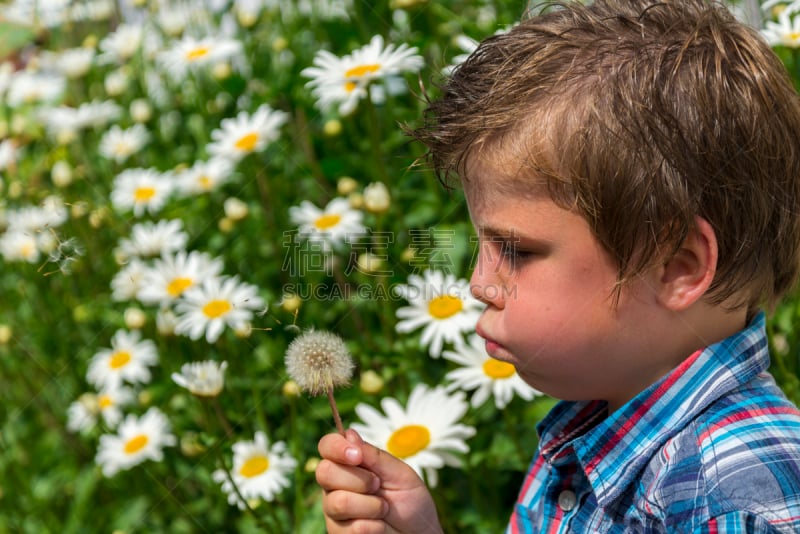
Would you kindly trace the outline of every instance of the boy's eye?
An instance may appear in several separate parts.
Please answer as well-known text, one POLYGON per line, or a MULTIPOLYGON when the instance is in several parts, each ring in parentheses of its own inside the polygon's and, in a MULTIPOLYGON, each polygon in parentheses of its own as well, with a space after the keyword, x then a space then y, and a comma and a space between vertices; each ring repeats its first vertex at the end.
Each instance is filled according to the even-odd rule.
POLYGON ((505 241, 500 244, 500 253, 502 257, 514 260, 524 260, 529 258, 534 255, 533 251, 522 249, 517 242, 505 241))

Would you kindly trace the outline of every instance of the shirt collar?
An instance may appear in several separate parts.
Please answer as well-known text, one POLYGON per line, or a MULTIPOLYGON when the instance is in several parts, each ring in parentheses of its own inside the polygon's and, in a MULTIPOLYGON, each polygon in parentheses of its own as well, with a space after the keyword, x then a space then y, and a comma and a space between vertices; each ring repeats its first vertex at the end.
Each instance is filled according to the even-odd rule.
POLYGON ((673 436, 682 429, 711 403, 767 369, 769 358, 763 311, 743 330, 694 354, 603 421, 606 411, 605 401, 560 402, 539 425, 541 455, 552 465, 567 460, 574 453, 593 489, 599 505, 605 507, 627 491, 654 454, 673 436))

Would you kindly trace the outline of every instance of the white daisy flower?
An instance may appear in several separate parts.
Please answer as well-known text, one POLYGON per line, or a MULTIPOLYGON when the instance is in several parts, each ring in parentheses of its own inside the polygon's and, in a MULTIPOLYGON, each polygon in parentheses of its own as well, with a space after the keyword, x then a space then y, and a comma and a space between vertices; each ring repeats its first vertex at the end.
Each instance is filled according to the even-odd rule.
POLYGON ((273 110, 270 106, 263 104, 251 115, 246 112, 241 112, 234 118, 227 118, 222 120, 219 129, 215 129, 211 133, 212 142, 207 146, 207 151, 214 156, 236 161, 251 153, 260 151, 279 137, 279 128, 288 121, 289 114, 283 111, 273 110))
POLYGON ((121 239, 119 244, 118 253, 123 260, 136 257, 154 257, 169 254, 185 248, 189 238, 188 234, 183 229, 183 223, 181 219, 174 219, 170 220, 160 220, 156 222, 145 222, 134 225, 131 232, 131 237, 121 239))
POLYGON ((257 20, 265 6, 265 0, 235 0, 232 7, 232 11, 236 14, 237 19, 242 26, 249 27, 257 20))
POLYGON ((457 423, 469 409, 463 392, 448 394, 443 387, 430 388, 424 384, 419 384, 412 390, 405 408, 395 398, 385 398, 380 402, 385 416, 371 406, 362 403, 356 406, 355 411, 363 423, 355 423, 351 426, 368 442, 389 452, 412 467, 420 476, 424 476, 430 486, 436 486, 438 469, 446 465, 459 467, 462 462, 452 453, 465 453, 470 450, 465 441, 476 433, 473 427, 457 423))
POLYGON ((7 169, 12 168, 16 165, 18 151, 15 142, 11 139, 6 139, 1 141, 0 142, 0 171, 7 169))
POLYGON ((175 328, 177 324, 177 317, 174 312, 174 311, 168 308, 159 308, 156 314, 156 328, 159 334, 166 336, 170 336, 175 335, 175 328))
POLYGON ((126 91, 131 84, 131 73, 129 69, 123 67, 110 72, 105 77, 103 83, 104 88, 108 96, 113 97, 119 97, 126 91))
POLYGON ((151 340, 141 339, 141 334, 137 331, 127 332, 123 330, 118 330, 111 339, 111 348, 103 348, 95 354, 90 362, 87 374, 87 381, 99 390, 119 387, 124 382, 144 384, 151 380, 151 374, 149 368, 157 363, 158 357, 155 344, 151 340))
POLYGON ((121 108, 112 101, 100 101, 96 100, 82 104, 77 108, 65 106, 60 106, 43 110, 38 114, 38 118, 45 127, 49 135, 53 138, 58 139, 62 137, 65 132, 74 134, 81 130, 91 127, 102 127, 121 116, 121 108))
POLYGON ((10 85, 16 70, 15 66, 9 61, 0 61, 0 96, 2 96, 7 90, 10 85))
POLYGON ((171 434, 169 421, 165 415, 155 407, 151 407, 144 415, 140 417, 130 414, 120 423, 116 434, 107 434, 100 436, 98 450, 95 460, 97 464, 101 465, 104 476, 111 477, 121 470, 126 470, 147 460, 159 461, 163 459, 163 447, 168 446, 174 446, 177 442, 175 436, 171 434))
POLYGON ((152 267, 146 269, 137 296, 140 301, 150 304, 168 305, 183 294, 185 290, 202 283, 207 279, 219 276, 223 269, 223 263, 221 259, 216 259, 206 253, 197 251, 187 252, 182 250, 173 255, 166 255, 155 261, 152 267))
POLYGON ((0 253, 7 262, 15 262, 19 261, 23 262, 34 263, 38 262, 40 258, 40 247, 35 233, 29 231, 12 229, 0 235, 0 253))
POLYGON ((158 56, 158 60, 164 70, 176 80, 183 80, 189 70, 213 66, 220 63, 229 62, 232 58, 243 55, 243 46, 238 40, 219 36, 210 36, 199 39, 186 35, 179 41, 175 42, 171 48, 162 52, 158 56))
POLYGON ((99 47, 101 54, 97 57, 100 62, 105 64, 112 63, 124 63, 134 56, 141 47, 144 35, 144 27, 140 24, 130 24, 124 23, 117 26, 116 30, 106 35, 100 42, 99 47))
POLYGON ((210 360, 205 361, 189 363, 182 365, 180 373, 172 373, 171 378, 178 385, 189 390, 194 395, 201 397, 215 397, 219 395, 223 388, 224 384, 224 373, 227 367, 227 362, 224 361, 220 363, 210 360))
POLYGON ((494 398, 496 407, 501 410, 511 401, 515 393, 526 400, 530 400, 541 393, 531 387, 520 378, 512 364, 491 358, 485 350, 485 341, 476 334, 472 334, 468 339, 468 344, 459 346, 456 351, 443 351, 443 357, 460 365, 458 369, 452 370, 447 373, 445 378, 453 383, 446 387, 449 392, 458 389, 469 391, 475 390, 471 400, 471 406, 476 407, 481 406, 492 394, 494 398))
POLYGON ((122 110, 119 105, 110 100, 94 100, 89 102, 81 104, 78 108, 78 118, 79 122, 87 127, 102 127, 121 116, 122 110))
POLYGON ((230 477, 241 495, 245 500, 258 499, 273 501, 278 493, 290 485, 289 475, 297 465, 297 461, 286 452, 287 448, 285 442, 279 441, 270 446, 269 440, 263 432, 257 431, 253 441, 239 441, 233 445, 233 470, 229 473, 222 469, 215 470, 212 475, 215 482, 220 483, 223 491, 228 494, 228 503, 243 509, 247 506, 238 496, 231 482, 230 477))
POLYGON ((135 299, 142 288, 142 282, 149 267, 144 262, 139 259, 134 257, 119 271, 115 274, 111 281, 112 294, 111 297, 113 301, 126 301, 135 299))
POLYGON ((128 405, 132 404, 135 398, 132 389, 123 387, 104 390, 98 393, 84 393, 67 408, 67 429, 73 432, 86 432, 95 427, 98 421, 98 416, 102 417, 105 424, 110 428, 116 427, 122 419, 123 415, 121 408, 128 405))
POLYGON ((800 0, 789 1, 787 0, 767 0, 760 5, 762 11, 768 15, 778 15, 782 12, 792 13, 800 10, 800 0))
POLYGON ((112 203, 117 210, 122 211, 131 209, 136 217, 141 217, 146 211, 152 214, 158 213, 164 205, 172 192, 174 186, 172 177, 165 173, 160 173, 153 169, 137 169, 125 170, 115 177, 111 197, 112 203))
POLYGON ((351 68, 348 56, 341 58, 326 50, 319 50, 312 63, 317 66, 305 68, 300 74, 313 79, 305 85, 312 90, 312 95, 317 99, 316 107, 325 112, 329 112, 332 108, 337 107, 338 113, 344 116, 351 114, 356 108, 359 101, 367 95, 366 84, 359 84, 348 81, 343 75, 351 68))
POLYGON ((344 198, 334 198, 322 210, 307 200, 302 201, 300 205, 288 208, 291 221, 298 226, 299 235, 315 242, 321 243, 325 250, 338 247, 365 233, 367 228, 362 224, 363 214, 359 211, 351 208, 348 200, 344 198))
POLYGON ((371 39, 370 43, 346 56, 340 58, 327 51, 319 51, 313 61, 315 66, 304 69, 300 74, 313 79, 305 85, 312 89, 312 94, 318 99, 317 106, 325 112, 335 105, 339 104, 339 113, 346 115, 352 112, 360 99, 367 95, 367 87, 371 81, 406 72, 415 72, 422 68, 424 61, 416 49, 404 44, 397 46, 391 44, 384 47, 383 36, 377 35, 371 39))
MULTIPOLYGON (((349 20, 352 9, 352 0, 296 0, 296 6, 297 14, 304 18, 310 18, 320 20, 349 20)), ((285 9, 283 4, 280 4, 281 11, 290 11, 285 9)))
POLYGON ((222 185, 230 181, 233 171, 233 164, 229 160, 222 158, 212 158, 207 161, 198 161, 190 168, 178 175, 177 180, 177 188, 185 195, 194 195, 206 193, 217 189, 222 185))
POLYGON ((116 427, 122 419, 123 415, 121 408, 133 404, 135 400, 134 392, 131 388, 123 386, 116 388, 111 388, 102 390, 96 394, 96 399, 99 411, 106 425, 111 428, 116 427))
POLYGON ((63 76, 52 73, 22 71, 13 75, 5 99, 6 104, 12 108, 26 105, 55 102, 61 98, 66 87, 66 80, 63 76))
POLYGON ((95 54, 94 48, 81 47, 63 50, 59 53, 55 68, 62 74, 69 79, 77 79, 86 75, 90 70, 95 54))
POLYGON ((205 335, 207 341, 212 344, 218 339, 226 325, 235 330, 247 328, 253 315, 253 310, 264 308, 264 301, 257 295, 258 287, 240 282, 237 276, 228 278, 207 278, 202 284, 188 288, 176 304, 175 309, 179 319, 175 329, 176 334, 185 335, 195 340, 205 335))
POLYGON ((450 75, 455 67, 464 62, 469 56, 473 52, 477 49, 479 42, 465 35, 461 34, 453 39, 454 44, 464 52, 452 58, 452 63, 442 69, 443 74, 450 75))
POLYGON ((38 206, 27 206, 9 210, 6 214, 6 224, 11 229, 35 232, 39 232, 49 228, 55 228, 63 224, 68 219, 68 213, 63 201, 60 197, 54 195, 48 197, 38 206))
POLYGON ((117 164, 125 162, 128 158, 137 153, 147 144, 150 138, 150 134, 144 125, 140 124, 136 124, 128 129, 123 129, 116 125, 112 126, 109 130, 105 132, 100 140, 98 149, 100 154, 106 158, 114 160, 117 164))
POLYGON ((779 14, 777 22, 769 20, 765 22, 765 27, 761 32, 763 36, 771 46, 783 46, 791 48, 800 48, 800 14, 793 14, 787 10, 784 10, 779 14))
POLYGON ((117 3, 110 0, 85 0, 82 2, 73 4, 71 15, 73 21, 102 21, 110 19, 116 13, 117 3))
POLYGON ((192 17, 191 12, 191 8, 188 4, 182 3, 177 3, 172 5, 164 3, 160 3, 156 16, 158 26, 169 36, 178 36, 182 34, 191 21, 192 17))
POLYGON ((452 274, 434 270, 425 270, 422 276, 414 274, 409 275, 408 284, 395 286, 395 291, 412 305, 399 308, 396 313, 400 320, 396 325, 396 332, 407 333, 424 326, 420 342, 423 346, 427 346, 431 357, 438 358, 441 354, 444 342, 456 344, 463 341, 462 333, 474 330, 484 305, 470 294, 468 280, 458 279, 452 274))
POLYGON ((3 9, 2 12, 3 18, 31 26, 41 26, 49 28, 53 28, 62 25, 69 20, 68 11, 70 0, 41 0, 36 2, 28 0, 18 0, 15 2, 2 2, 3 9))
POLYGON ((68 431, 75 433, 84 433, 93 429, 97 423, 99 407, 95 393, 84 393, 75 401, 73 401, 67 409, 67 418, 66 427, 68 431))

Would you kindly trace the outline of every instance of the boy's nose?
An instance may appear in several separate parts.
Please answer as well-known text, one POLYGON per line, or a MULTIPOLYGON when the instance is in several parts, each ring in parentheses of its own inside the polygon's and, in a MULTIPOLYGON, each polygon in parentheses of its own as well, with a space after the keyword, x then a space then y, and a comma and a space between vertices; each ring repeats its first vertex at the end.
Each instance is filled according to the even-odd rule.
POLYGON ((483 254, 479 254, 478 262, 474 269, 470 279, 470 293, 477 299, 485 304, 502 309, 504 291, 502 290, 503 283, 500 277, 496 275, 494 267, 481 260, 483 254))

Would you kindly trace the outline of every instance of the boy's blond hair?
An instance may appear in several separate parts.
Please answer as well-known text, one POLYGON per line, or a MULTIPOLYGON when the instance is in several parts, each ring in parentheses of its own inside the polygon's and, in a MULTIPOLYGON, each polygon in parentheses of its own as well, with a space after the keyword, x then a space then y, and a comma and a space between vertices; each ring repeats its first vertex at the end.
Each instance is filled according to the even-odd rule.
POLYGON ((603 244, 618 261, 621 284, 669 256, 689 233, 698 214, 715 229, 719 250, 717 273, 707 296, 710 303, 749 307, 770 306, 791 288, 797 275, 800 247, 800 100, 782 63, 756 31, 737 21, 722 5, 699 0, 657 2, 600 0, 589 6, 573 3, 559 4, 503 33, 489 38, 445 81, 441 98, 429 103, 423 125, 411 133, 426 144, 430 161, 445 184, 457 173, 469 189, 471 181, 482 181, 481 187, 511 188, 522 195, 544 182, 554 200, 580 213, 603 244), (491 183, 491 177, 469 177, 465 172, 468 157, 488 149, 495 157, 524 161, 520 174, 509 183, 491 183))

